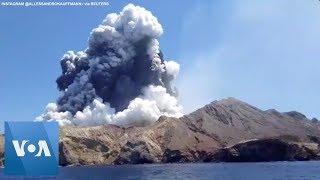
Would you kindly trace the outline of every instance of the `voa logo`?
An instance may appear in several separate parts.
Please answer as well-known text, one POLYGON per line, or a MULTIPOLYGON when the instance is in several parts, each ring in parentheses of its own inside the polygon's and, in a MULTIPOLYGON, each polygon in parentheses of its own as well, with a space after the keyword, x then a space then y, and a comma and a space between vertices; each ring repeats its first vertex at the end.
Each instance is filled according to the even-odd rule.
POLYGON ((5 152, 4 171, 6 175, 26 175, 30 176, 47 175, 57 175, 58 171, 59 154, 58 153, 59 129, 58 123, 54 122, 5 122, 5 152))
MULTIPOLYGON (((43 152, 44 156, 46 156, 50 157, 51 155, 51 154, 48 147, 47 142, 44 140, 39 140, 37 146, 38 144, 38 151, 36 155, 35 153, 35 157, 40 157, 43 152)), ((16 152, 17 156, 21 157, 25 156, 25 146, 28 141, 29 140, 23 140, 19 145, 19 141, 17 140, 12 140, 12 143, 16 152)), ((27 147, 28 152, 33 153, 36 151, 36 146, 33 144, 29 144, 27 147)))

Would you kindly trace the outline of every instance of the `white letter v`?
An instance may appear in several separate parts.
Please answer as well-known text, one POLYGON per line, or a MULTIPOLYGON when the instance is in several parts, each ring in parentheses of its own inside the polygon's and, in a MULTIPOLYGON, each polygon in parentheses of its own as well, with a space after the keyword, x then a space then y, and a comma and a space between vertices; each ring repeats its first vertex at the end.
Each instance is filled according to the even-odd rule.
POLYGON ((12 142, 14 146, 17 156, 18 156, 20 157, 25 155, 24 148, 25 144, 29 141, 25 140, 23 140, 21 146, 19 146, 19 144, 18 140, 12 140, 12 142))

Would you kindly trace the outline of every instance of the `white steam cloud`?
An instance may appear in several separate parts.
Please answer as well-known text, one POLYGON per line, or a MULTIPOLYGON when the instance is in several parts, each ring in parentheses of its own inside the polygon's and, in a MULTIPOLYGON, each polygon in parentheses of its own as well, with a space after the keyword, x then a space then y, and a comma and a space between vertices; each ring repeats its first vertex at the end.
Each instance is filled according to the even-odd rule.
POLYGON ((118 14, 114 13, 107 15, 102 24, 92 30, 89 40, 88 48, 84 51, 77 52, 69 51, 65 54, 61 60, 62 75, 56 80, 61 94, 56 103, 49 103, 41 116, 37 117, 37 120, 44 121, 58 121, 60 125, 71 124, 82 126, 98 125, 107 123, 120 125, 135 124, 143 124, 156 121, 161 115, 177 117, 182 116, 182 108, 178 103, 176 97, 177 93, 171 83, 177 76, 179 72, 179 64, 173 61, 165 61, 160 50, 158 39, 162 34, 163 30, 157 19, 152 13, 141 7, 129 4, 118 14))

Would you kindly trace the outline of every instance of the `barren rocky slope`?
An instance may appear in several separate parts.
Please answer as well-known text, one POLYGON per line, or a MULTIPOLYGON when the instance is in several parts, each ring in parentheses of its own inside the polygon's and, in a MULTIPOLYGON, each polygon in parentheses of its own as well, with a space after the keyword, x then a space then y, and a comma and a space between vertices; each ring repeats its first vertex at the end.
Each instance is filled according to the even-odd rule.
POLYGON ((307 116, 295 111, 281 113, 273 109, 264 111, 250 105, 234 98, 229 98, 219 101, 215 101, 192 113, 181 118, 181 120, 190 126, 202 131, 207 134, 214 136, 222 143, 229 146, 244 140, 265 138, 269 137, 286 136, 288 135, 295 136, 304 141, 308 141, 311 136, 320 137, 320 126, 318 122, 313 122, 305 117, 307 116))
MULTIPOLYGON (((108 125, 92 127, 83 127, 65 126, 60 129, 60 140, 59 144, 60 158, 60 165, 64 166, 69 165, 115 164, 159 163, 186 162, 257 161, 298 160, 320 159, 320 123, 316 119, 310 120, 306 118, 303 114, 296 112, 281 113, 275 110, 270 110, 264 111, 233 98, 229 98, 219 101, 215 101, 192 113, 179 118, 160 117, 158 121, 152 124, 141 127, 120 127, 113 125, 108 125)), ((0 156, 3 157, 3 151, 2 149, 0 156)))
POLYGON ((145 127, 135 127, 123 128, 111 125, 101 126, 92 128, 80 128, 70 127, 62 128, 61 132, 60 153, 61 156, 60 161, 60 165, 79 164, 106 164, 149 163, 172 162, 180 162, 199 161, 206 158, 207 154, 214 152, 223 146, 220 142, 210 136, 192 129, 180 119, 162 117, 155 123, 145 127))
POLYGON ((65 127, 61 129, 60 152, 61 157, 60 162, 61 165, 90 164, 121 164, 183 162, 237 161, 262 161, 285 160, 306 160, 319 158, 320 126, 318 122, 309 120, 303 115, 297 112, 280 113, 275 110, 270 110, 264 111, 233 98, 230 98, 219 101, 215 101, 196 111, 179 119, 175 118, 160 117, 158 121, 150 125, 142 127, 129 127, 127 128, 110 125, 80 128, 78 127, 65 127), (265 157, 260 157, 262 153, 265 157))

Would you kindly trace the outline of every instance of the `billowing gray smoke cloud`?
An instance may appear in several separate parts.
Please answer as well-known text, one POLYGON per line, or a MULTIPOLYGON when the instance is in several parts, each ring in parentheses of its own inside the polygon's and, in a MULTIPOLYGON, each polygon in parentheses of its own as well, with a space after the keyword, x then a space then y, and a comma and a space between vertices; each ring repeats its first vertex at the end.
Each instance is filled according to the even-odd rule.
POLYGON ((102 24, 92 30, 89 39, 88 48, 84 51, 77 52, 69 51, 64 55, 61 61, 62 74, 57 80, 57 84, 61 94, 56 103, 49 103, 46 109, 46 112, 37 118, 39 120, 55 120, 63 124, 92 125, 107 123, 123 124, 156 120, 160 115, 175 116, 181 116, 182 107, 179 106, 175 97, 176 93, 171 84, 179 72, 179 64, 173 61, 165 61, 163 56, 159 48, 159 43, 157 39, 162 35, 163 30, 157 19, 148 11, 141 7, 128 4, 119 14, 113 13, 107 15, 102 24))

